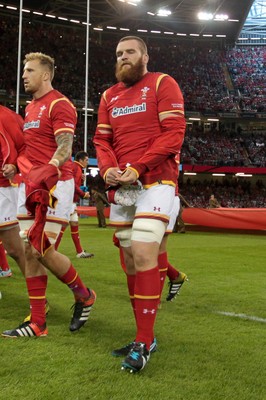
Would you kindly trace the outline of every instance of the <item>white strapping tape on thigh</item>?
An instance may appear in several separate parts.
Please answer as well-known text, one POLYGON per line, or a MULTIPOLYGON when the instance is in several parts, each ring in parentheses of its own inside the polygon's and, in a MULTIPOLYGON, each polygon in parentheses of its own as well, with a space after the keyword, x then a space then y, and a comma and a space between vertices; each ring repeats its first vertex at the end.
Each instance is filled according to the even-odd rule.
POLYGON ((75 211, 71 214, 70 215, 70 222, 78 222, 78 215, 77 211, 75 211))
POLYGON ((131 247, 131 239, 132 231, 131 226, 130 228, 118 229, 115 233, 115 235, 119 240, 121 247, 131 247))
POLYGON ((143 242, 157 242, 160 244, 165 233, 166 227, 165 223, 159 220, 153 219, 138 218, 134 220, 134 221, 132 229, 132 233, 131 240, 133 240, 143 242))
POLYGON ((54 222, 47 222, 45 223, 45 227, 44 229, 47 236, 51 244, 55 244, 57 238, 61 230, 62 225, 60 223, 54 222))
MULTIPOLYGON (((45 225, 45 232, 51 244, 55 244, 57 238, 61 230, 61 226, 63 226, 59 223, 53 222, 46 222, 45 225)), ((27 242, 27 233, 29 229, 33 223, 33 220, 20 220, 19 223, 20 227, 20 231, 19 234, 22 239, 26 242, 27 242)))

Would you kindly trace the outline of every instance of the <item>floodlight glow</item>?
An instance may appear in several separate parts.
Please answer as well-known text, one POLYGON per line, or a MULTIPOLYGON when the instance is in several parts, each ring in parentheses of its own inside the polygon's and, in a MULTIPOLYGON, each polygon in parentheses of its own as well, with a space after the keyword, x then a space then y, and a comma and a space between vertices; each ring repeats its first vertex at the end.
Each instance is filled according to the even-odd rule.
POLYGON ((204 12, 199 12, 198 15, 198 19, 203 20, 211 20, 213 19, 213 15, 212 13, 204 12))
POLYGON ((130 29, 128 28, 118 28, 122 31, 130 31, 130 29))
POLYGON ((29 13, 30 13, 30 10, 24 9, 22 9, 22 12, 29 13))
POLYGON ((51 18, 56 18, 56 16, 48 14, 45 14, 46 17, 51 18))
POLYGON ((16 10, 18 9, 15 7, 10 6, 6 6, 7 9, 16 10))
POLYGON ((213 173, 212 176, 225 176, 225 174, 223 173, 213 173))
POLYGON ((98 175, 99 173, 99 168, 93 167, 89 167, 89 169, 90 173, 86 173, 86 175, 90 175, 94 177, 98 175))
POLYGON ((252 177, 253 175, 252 174, 238 173, 239 174, 235 174, 235 176, 240 177, 252 177))
POLYGON ((187 36, 187 34, 183 33, 177 33, 177 36, 187 36))
POLYGON ((216 14, 214 18, 214 20, 221 21, 223 21, 228 20, 229 16, 225 14, 216 14))
POLYGON ((193 172, 184 172, 184 175, 190 175, 193 176, 198 174, 194 172, 193 172))
POLYGON ((103 31, 103 28, 99 28, 95 27, 95 28, 92 29, 98 31, 103 31))
POLYGON ((159 9, 157 13, 158 16, 161 16, 166 17, 172 14, 173 13, 169 10, 161 9, 159 9))
POLYGON ((43 13, 39 12, 33 11, 33 14, 43 16, 43 13))
POLYGON ((194 36, 198 37, 200 35, 198 34, 191 33, 190 36, 194 36))
POLYGON ((111 29, 116 30, 118 28, 111 26, 107 26, 108 29, 111 29))
POLYGON ((144 33, 149 32, 147 30, 141 29, 136 30, 139 32, 143 32, 144 33))
POLYGON ((239 20, 237 19, 228 19, 228 21, 233 22, 239 22, 239 20))
POLYGON ((146 13, 153 16, 155 15, 155 13, 149 12, 146 13))
POLYGON ((58 17, 59 20, 68 21, 68 18, 62 17, 58 17))
POLYGON ((169 32, 165 31, 164 34, 166 34, 171 35, 175 33, 173 32, 169 32))
POLYGON ((152 30, 149 32, 154 33, 161 33, 161 31, 156 31, 152 30))
POLYGON ((70 22, 79 24, 80 22, 81 21, 71 19, 70 22))
POLYGON ((136 3, 131 3, 133 2, 128 1, 128 3, 126 3, 134 6, 138 6, 137 5, 136 3))

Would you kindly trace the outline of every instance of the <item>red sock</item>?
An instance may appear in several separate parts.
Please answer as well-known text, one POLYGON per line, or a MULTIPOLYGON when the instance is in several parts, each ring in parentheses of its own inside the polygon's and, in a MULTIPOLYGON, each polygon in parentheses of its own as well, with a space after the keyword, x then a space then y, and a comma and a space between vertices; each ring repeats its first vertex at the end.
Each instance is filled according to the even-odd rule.
POLYGON ((8 271, 10 269, 7 259, 4 246, 3 245, 2 241, 0 241, 0 267, 2 270, 3 271, 8 271))
POLYGON ((165 279, 167 274, 168 268, 169 263, 168 262, 167 252, 165 252, 158 255, 158 261, 160 276, 160 293, 161 295, 163 290, 165 279))
POLYGON ((120 262, 120 264, 124 272, 126 273, 126 267, 124 259, 123 250, 120 246, 119 248, 120 262))
POLYGON ((134 296, 135 286, 135 281, 136 275, 128 275, 127 273, 127 282, 128 290, 130 298, 132 309, 136 320, 135 300, 134 296))
POLYGON ((61 230, 57 238, 54 246, 55 248, 55 250, 57 250, 59 246, 65 230, 66 230, 67 226, 66 224, 66 226, 62 226, 61 229, 61 230))
POLYGON ((41 327, 46 323, 46 319, 45 308, 46 299, 45 295, 46 291, 48 278, 46 274, 42 276, 32 277, 26 278, 26 281, 28 292, 30 302, 31 314, 31 321, 37 324, 41 327))
POLYGON ((143 272, 137 272, 136 276, 135 287, 135 304, 137 320, 137 330, 136 341, 145 343, 148 349, 154 338, 154 334, 153 330, 160 296, 160 275, 158 265, 157 267, 143 272))
POLYGON ((63 283, 67 284, 70 289, 72 290, 76 301, 83 299, 87 299, 90 295, 89 291, 83 283, 74 267, 72 264, 66 274, 59 278, 63 283))
POLYGON ((170 280, 173 281, 179 276, 179 271, 175 269, 172 265, 168 263, 168 268, 167 275, 170 280))
POLYGON ((71 225, 71 236, 76 249, 76 251, 77 253, 81 253, 83 250, 80 243, 79 231, 79 227, 78 225, 74 225, 76 226, 71 225))

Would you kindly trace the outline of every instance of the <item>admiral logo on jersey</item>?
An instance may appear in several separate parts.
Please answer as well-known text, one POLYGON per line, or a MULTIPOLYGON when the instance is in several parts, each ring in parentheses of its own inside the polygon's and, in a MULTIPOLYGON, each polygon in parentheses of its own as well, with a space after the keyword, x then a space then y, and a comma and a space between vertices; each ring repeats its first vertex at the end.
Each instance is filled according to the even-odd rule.
POLYGON ((144 101, 143 103, 139 105, 135 104, 132 106, 118 107, 114 107, 112 111, 112 117, 115 118, 126 115, 144 112, 146 112, 146 104, 144 101))
POLYGON ((37 121, 32 121, 25 123, 23 127, 23 131, 24 131, 28 129, 35 128, 39 128, 40 126, 40 120, 35 120, 37 121))

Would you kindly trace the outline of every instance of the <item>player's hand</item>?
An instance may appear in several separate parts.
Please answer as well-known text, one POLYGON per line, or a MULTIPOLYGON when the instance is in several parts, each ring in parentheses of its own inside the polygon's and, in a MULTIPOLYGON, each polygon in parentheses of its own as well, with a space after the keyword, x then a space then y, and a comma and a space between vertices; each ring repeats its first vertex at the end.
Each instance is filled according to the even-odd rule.
POLYGON ((11 164, 5 164, 3 168, 2 167, 3 176, 8 179, 12 179, 15 175, 17 173, 17 169, 15 165, 11 164))
POLYGON ((108 186, 117 186, 118 184, 118 178, 120 178, 122 172, 121 171, 118 167, 112 167, 114 168, 109 168, 105 177, 105 181, 108 186))
POLYGON ((83 198, 85 199, 89 199, 90 197, 90 193, 89 192, 85 192, 85 194, 83 198))
POLYGON ((118 183, 122 185, 131 184, 132 184, 137 181, 138 178, 137 173, 132 169, 128 168, 126 169, 125 169, 117 180, 118 183))

